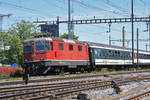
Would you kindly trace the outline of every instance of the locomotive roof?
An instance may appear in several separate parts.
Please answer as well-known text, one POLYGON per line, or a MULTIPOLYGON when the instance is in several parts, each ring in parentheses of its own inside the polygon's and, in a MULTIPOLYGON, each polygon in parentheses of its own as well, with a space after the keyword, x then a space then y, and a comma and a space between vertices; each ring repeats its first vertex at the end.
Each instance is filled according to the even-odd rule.
MULTIPOLYGON (((26 42, 38 41, 43 40, 47 40, 58 41, 72 43, 85 44, 87 44, 92 47, 93 46, 98 46, 108 48, 106 47, 111 48, 122 49, 131 50, 131 48, 127 48, 118 46, 110 45, 112 46, 105 44, 92 42, 86 41, 82 41, 74 40, 66 39, 58 37, 42 37, 38 36, 37 38, 37 36, 31 39, 24 40, 24 44, 26 42)), ((149 51, 141 50, 139 51, 147 52, 149 51)))
POLYGON ((84 42, 74 40, 61 38, 59 37, 53 37, 47 36, 47 34, 42 35, 44 34, 40 35, 38 35, 34 37, 31 39, 24 40, 24 44, 26 42, 38 41, 43 40, 47 40, 58 41, 72 43, 85 44, 87 43, 82 43, 84 42))

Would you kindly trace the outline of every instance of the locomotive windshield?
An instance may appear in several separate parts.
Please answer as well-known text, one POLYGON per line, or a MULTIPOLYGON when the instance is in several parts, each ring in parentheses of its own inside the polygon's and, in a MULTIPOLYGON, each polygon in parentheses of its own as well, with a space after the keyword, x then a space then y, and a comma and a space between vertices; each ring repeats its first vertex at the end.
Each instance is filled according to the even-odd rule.
POLYGON ((49 42, 47 41, 39 41, 35 42, 35 47, 36 51, 48 51, 49 49, 49 42))

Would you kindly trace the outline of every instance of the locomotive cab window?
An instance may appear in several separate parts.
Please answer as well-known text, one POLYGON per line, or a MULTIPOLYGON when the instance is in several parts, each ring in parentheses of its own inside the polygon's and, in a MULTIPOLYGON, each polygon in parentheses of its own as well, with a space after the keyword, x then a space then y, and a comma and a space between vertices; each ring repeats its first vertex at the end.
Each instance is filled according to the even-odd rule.
POLYGON ((58 46, 59 46, 59 50, 64 50, 63 43, 59 43, 58 46))
POLYGON ((71 44, 69 44, 69 50, 72 51, 73 51, 73 45, 71 44))
POLYGON ((23 49, 24 52, 27 53, 32 52, 32 46, 24 46, 23 49))
POLYGON ((78 51, 82 51, 82 46, 80 45, 78 45, 78 51))
POLYGON ((49 42, 47 41, 39 41, 35 42, 35 47, 36 51, 48 51, 49 49, 49 42))

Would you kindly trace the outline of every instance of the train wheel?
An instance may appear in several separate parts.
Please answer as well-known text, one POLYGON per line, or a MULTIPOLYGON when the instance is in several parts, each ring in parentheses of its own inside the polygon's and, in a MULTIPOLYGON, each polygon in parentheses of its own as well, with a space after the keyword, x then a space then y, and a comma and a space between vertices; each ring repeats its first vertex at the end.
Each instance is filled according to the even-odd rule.
POLYGON ((70 68, 69 71, 70 74, 75 74, 76 72, 75 68, 70 68))
POLYGON ((82 74, 83 72, 84 74, 84 68, 82 66, 80 70, 82 74))
POLYGON ((38 67, 36 70, 37 75, 44 75, 45 68, 41 66, 42 67, 38 67))

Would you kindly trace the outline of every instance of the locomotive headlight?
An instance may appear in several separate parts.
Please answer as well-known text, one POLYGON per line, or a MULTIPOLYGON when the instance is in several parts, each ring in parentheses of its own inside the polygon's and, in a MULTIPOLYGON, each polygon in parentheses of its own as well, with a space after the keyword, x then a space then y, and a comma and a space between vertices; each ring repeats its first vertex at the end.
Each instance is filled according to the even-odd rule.
POLYGON ((27 62, 29 60, 26 59, 23 61, 27 62))
POLYGON ((43 59, 45 58, 40 58, 41 61, 45 60, 43 59))
POLYGON ((32 58, 34 58, 34 52, 32 55, 32 58))

